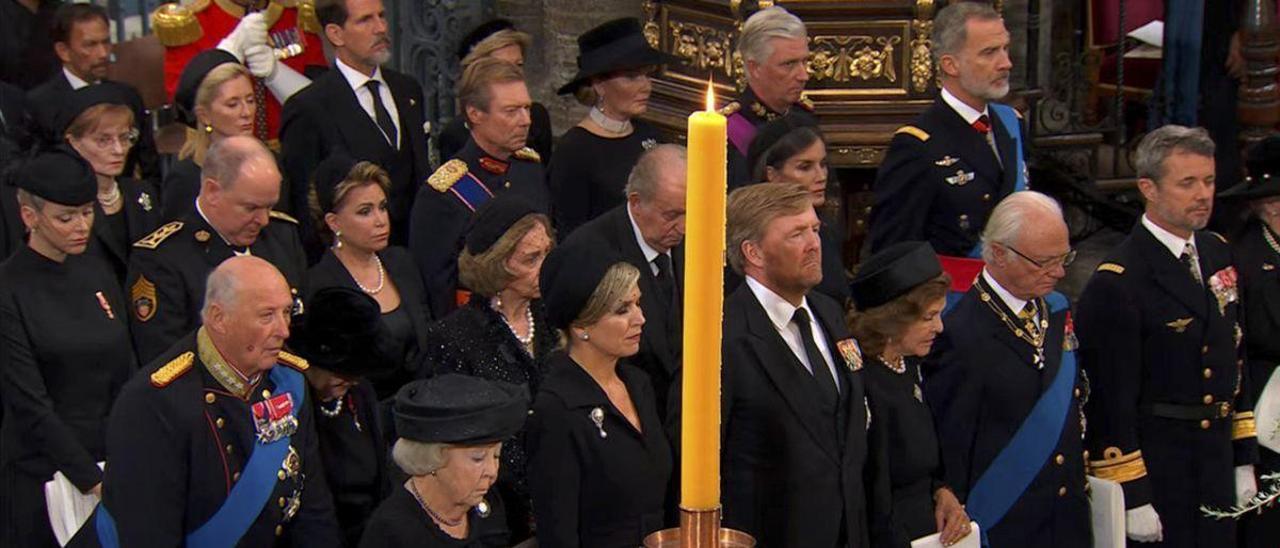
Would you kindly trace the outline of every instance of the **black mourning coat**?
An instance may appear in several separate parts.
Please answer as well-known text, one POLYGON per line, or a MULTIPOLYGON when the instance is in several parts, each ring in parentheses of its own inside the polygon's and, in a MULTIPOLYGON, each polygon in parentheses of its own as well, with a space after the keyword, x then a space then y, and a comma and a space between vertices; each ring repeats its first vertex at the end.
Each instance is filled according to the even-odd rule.
POLYGON ((397 485, 392 488, 392 493, 378 508, 373 515, 359 544, 360 548, 507 548, 510 544, 501 498, 493 496, 492 491, 485 498, 491 509, 487 516, 482 516, 475 508, 468 514, 469 532, 467 539, 457 539, 444 532, 424 510, 420 504, 404 485, 397 485))
POLYGON ((1231 265, 1230 248, 1218 234, 1200 231, 1194 237, 1205 287, 1198 285, 1186 267, 1140 221, 1093 275, 1080 298, 1078 321, 1082 363, 1093 387, 1087 410, 1091 460, 1105 458, 1108 449, 1127 456, 1139 451, 1146 475, 1122 481, 1127 509, 1152 504, 1161 519, 1166 544, 1176 546, 1234 544, 1235 521, 1206 518, 1199 510, 1201 504, 1223 509, 1235 504, 1234 466, 1256 463, 1258 457, 1255 435, 1233 436, 1234 418, 1251 417, 1253 407, 1251 381, 1240 341, 1239 302, 1219 302, 1211 290, 1212 279, 1231 265), (1155 404, 1204 405, 1207 395, 1217 405, 1229 403, 1232 413, 1207 421, 1155 417, 1155 404))
MULTIPOLYGON (((925 394, 934 415, 947 482, 963 505, 967 500, 971 489, 1013 437, 1039 399, 1055 379, 1061 364, 1068 313, 1065 309, 1048 315, 1044 368, 1033 365, 1034 347, 1017 336, 979 296, 980 285, 1006 314, 1016 318, 982 277, 944 317, 945 330, 936 340, 925 365, 925 394)), ((1051 458, 1040 464, 1040 471, 996 526, 987 532, 993 546, 1049 546, 1067 548, 1091 545, 1090 509, 1083 463, 1081 397, 1085 395, 1084 376, 1078 372, 1063 429, 1051 458)), ((1042 300, 1041 317, 1049 310, 1042 300)))
POLYGON ((121 177, 117 179, 122 201, 122 208, 115 215, 123 215, 125 230, 125 239, 120 239, 107 225, 107 218, 99 204, 95 202, 95 222, 93 226, 91 242, 88 251, 103 258, 110 266, 121 286, 125 283, 130 256, 133 250, 132 244, 153 232, 162 223, 160 195, 155 184, 149 181, 121 177))
POLYGON ((952 107, 939 96, 930 108, 921 113, 912 124, 897 131, 879 168, 873 185, 874 201, 869 222, 869 239, 872 253, 897 242, 915 240, 928 241, 940 255, 967 256, 979 242, 979 237, 992 210, 998 202, 1014 190, 1016 183, 1016 151, 1014 142, 993 109, 988 109, 995 141, 1000 152, 999 161, 984 136, 967 123, 952 107), (966 181, 957 177, 972 173, 974 179, 966 181), (907 131, 912 126, 920 133, 907 131))
POLYGON ((293 95, 284 105, 281 117, 282 171, 286 176, 280 208, 302 220, 302 234, 309 235, 314 232, 308 206, 308 196, 314 171, 321 161, 334 154, 342 153, 356 160, 369 160, 386 169, 390 175, 391 187, 388 193, 389 213, 392 225, 391 244, 404 246, 408 241, 409 217, 418 188, 430 174, 426 144, 423 91, 420 83, 411 76, 382 67, 380 72, 391 92, 399 118, 399 148, 392 147, 375 122, 361 106, 354 91, 340 70, 332 69, 319 76, 306 88, 293 95))
POLYGON ((321 402, 312 389, 308 395, 313 408, 320 456, 327 483, 333 496, 334 511, 343 536, 344 546, 353 547, 359 543, 367 522, 381 501, 387 496, 388 478, 388 449, 393 440, 386 440, 376 393, 368 382, 363 381, 349 389, 334 417, 325 416, 319 409, 334 410, 333 402, 321 402))

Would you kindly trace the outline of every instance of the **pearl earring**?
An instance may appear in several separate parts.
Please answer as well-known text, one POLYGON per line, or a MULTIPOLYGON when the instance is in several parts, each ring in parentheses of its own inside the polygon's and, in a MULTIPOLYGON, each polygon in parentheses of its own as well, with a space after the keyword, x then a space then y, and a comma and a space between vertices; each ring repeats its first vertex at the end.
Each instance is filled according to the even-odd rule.
POLYGON ((341 231, 335 231, 334 248, 338 249, 342 248, 343 244, 341 240, 341 231))
POLYGON ((590 340, 589 339, 589 335, 586 331, 582 332, 580 336, 581 340, 586 341, 590 340))

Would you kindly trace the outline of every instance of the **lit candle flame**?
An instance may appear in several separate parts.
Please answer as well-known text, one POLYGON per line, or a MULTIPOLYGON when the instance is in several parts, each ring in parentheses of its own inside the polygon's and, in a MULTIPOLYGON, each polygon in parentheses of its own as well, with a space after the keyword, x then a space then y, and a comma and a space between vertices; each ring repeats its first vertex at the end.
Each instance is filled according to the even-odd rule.
POLYGON ((712 80, 709 77, 705 104, 707 112, 712 112, 716 110, 715 105, 715 98, 712 80))

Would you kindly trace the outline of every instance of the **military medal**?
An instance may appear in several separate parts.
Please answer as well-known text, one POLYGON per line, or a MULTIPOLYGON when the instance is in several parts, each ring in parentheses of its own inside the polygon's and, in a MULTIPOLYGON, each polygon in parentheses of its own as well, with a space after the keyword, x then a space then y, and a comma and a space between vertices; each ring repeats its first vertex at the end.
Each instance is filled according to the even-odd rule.
POLYGON ((942 167, 949 167, 953 165, 960 160, 957 158, 947 155, 940 159, 935 161, 935 165, 942 167))
POLYGON ((1192 322, 1194 318, 1188 317, 1189 318, 1176 319, 1165 324, 1167 327, 1171 328, 1174 332, 1179 334, 1183 333, 1192 322))
POLYGON ((253 404, 251 408, 258 440, 264 444, 270 443, 291 435, 296 432, 298 425, 297 420, 292 414, 294 402, 290 393, 283 393, 253 404))
POLYGON ((948 184, 955 186, 963 186, 976 178, 975 172, 967 172, 962 169, 957 171, 954 176, 946 177, 945 180, 948 184))
POLYGON ((1220 313, 1225 316, 1225 309, 1229 303, 1237 302, 1238 298, 1237 281, 1237 274, 1234 267, 1229 266, 1219 271, 1209 278, 1208 284, 1219 306, 1220 313))
POLYGON ((291 478, 298 477, 301 473, 301 456, 291 444, 288 449, 288 453, 281 465, 281 472, 283 472, 285 477, 291 478))
POLYGON ((607 433, 603 428, 604 414, 603 409, 599 407, 595 407, 590 411, 589 417, 598 429, 601 438, 607 438, 607 433))
POLYGON ((108 319, 114 320, 115 318, 113 311, 103 292, 99 291, 94 295, 105 313, 108 319))
POLYGON ((861 351, 856 342, 853 338, 847 338, 837 342, 837 348, 843 359, 847 368, 855 372, 861 370, 863 366, 861 351))

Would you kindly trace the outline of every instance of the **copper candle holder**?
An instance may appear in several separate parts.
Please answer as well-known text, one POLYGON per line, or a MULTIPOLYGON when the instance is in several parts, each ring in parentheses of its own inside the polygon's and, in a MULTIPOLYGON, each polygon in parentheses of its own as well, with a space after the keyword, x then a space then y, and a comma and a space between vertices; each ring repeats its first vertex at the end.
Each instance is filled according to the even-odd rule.
POLYGON ((644 548, 754 548, 756 539, 741 531, 720 527, 721 517, 720 507, 710 510, 692 510, 680 508, 680 527, 658 531, 647 536, 643 543, 644 548))

